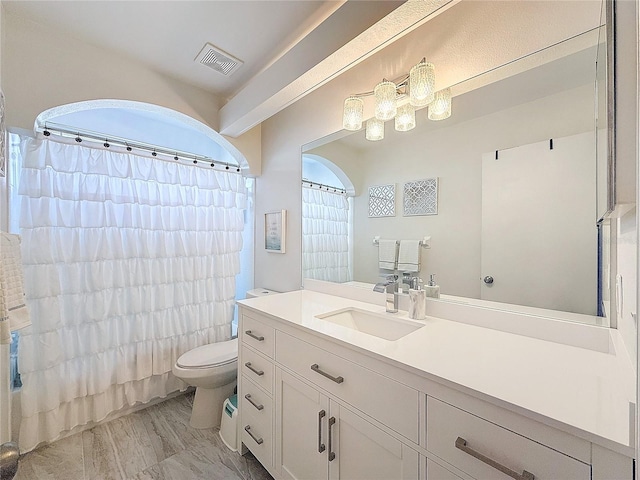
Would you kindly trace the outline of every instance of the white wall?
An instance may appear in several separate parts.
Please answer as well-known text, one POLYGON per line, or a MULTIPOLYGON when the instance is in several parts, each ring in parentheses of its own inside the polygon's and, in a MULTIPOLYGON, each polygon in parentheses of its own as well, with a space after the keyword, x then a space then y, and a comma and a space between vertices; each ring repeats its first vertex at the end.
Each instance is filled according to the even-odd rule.
POLYGON ((301 186, 301 167, 300 158, 302 145, 335 132, 341 128, 342 101, 351 93, 370 90, 382 77, 397 78, 425 55, 438 67, 438 88, 448 86, 528 53, 533 52, 593 27, 599 20, 600 2, 489 2, 477 1, 460 3, 300 100, 263 123, 262 134, 262 176, 258 179, 256 193, 256 285, 282 291, 297 289, 301 284, 301 186), (264 212, 282 209, 289 210, 289 227, 286 255, 277 255, 265 252, 260 238, 264 229, 264 212))
POLYGON ((161 74, 129 58, 80 41, 64 32, 47 27, 5 11, 3 16, 2 69, 3 74, 2 83, 7 101, 7 125, 28 129, 32 129, 36 116, 44 110, 61 105, 81 101, 97 99, 119 99, 145 102, 170 108, 190 116, 218 130, 218 101, 214 95, 201 89, 161 74))

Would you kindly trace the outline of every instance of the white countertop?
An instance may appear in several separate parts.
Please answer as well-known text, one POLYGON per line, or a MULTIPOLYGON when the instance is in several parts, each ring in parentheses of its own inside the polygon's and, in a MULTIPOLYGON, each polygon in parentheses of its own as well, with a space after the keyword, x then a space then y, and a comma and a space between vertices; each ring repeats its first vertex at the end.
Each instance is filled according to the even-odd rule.
MULTIPOLYGON (((600 439, 629 448, 633 421, 629 415, 629 403, 635 402, 635 377, 625 353, 605 353, 438 318, 426 317, 425 326, 395 341, 388 341, 322 320, 315 316, 349 307, 380 313, 385 313, 385 307, 307 290, 301 290, 282 294, 239 301, 243 306, 283 320, 338 341, 356 349, 371 352, 382 359, 449 386, 471 389, 483 398, 494 399, 507 404, 515 411, 538 420, 539 415, 566 426, 569 433, 584 433, 583 437, 596 442, 600 439)), ((407 318, 407 312, 399 311, 395 316, 407 318)))

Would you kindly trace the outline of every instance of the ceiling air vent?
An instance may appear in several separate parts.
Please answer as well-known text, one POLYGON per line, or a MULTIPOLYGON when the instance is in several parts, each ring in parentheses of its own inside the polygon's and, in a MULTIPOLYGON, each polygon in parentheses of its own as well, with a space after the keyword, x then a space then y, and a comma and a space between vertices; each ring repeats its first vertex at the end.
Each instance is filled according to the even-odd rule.
POLYGON ((226 53, 209 43, 206 44, 194 60, 226 76, 228 76, 235 72, 243 63, 242 61, 226 53))

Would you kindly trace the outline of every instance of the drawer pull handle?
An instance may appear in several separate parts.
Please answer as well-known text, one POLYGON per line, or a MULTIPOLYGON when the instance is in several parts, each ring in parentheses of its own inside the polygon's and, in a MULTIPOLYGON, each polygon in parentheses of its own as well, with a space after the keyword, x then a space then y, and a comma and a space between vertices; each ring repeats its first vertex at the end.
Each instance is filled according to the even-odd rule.
POLYGON ((252 398, 250 394, 246 394, 245 397, 249 402, 251 404, 258 410, 263 410, 264 406, 261 404, 257 404, 252 398))
POLYGON ((328 459, 330 462, 334 460, 336 456, 335 452, 333 452, 332 447, 332 427, 336 422, 336 421, 335 417, 331 417, 329 420, 328 424, 329 428, 328 433, 328 444, 329 454, 328 459))
POLYGON ((524 470, 522 474, 516 472, 488 457, 478 452, 467 446, 466 440, 461 437, 458 437, 455 442, 455 447, 474 457, 504 474, 509 476, 516 480, 534 480, 535 478, 533 474, 524 470))
POLYGON ((318 453, 322 453, 324 452, 326 448, 324 444, 323 442, 322 444, 322 420, 326 415, 326 414, 325 410, 321 410, 318 414, 318 453))
POLYGON ((257 375, 260 376, 264 375, 264 371, 255 369, 252 365, 251 362, 246 362, 245 365, 246 367, 257 375))
POLYGON ((254 334, 251 330, 247 330, 246 332, 245 330, 245 334, 251 337, 260 342, 264 341, 264 336, 254 334))
POLYGON ((314 364, 312 365, 311 366, 311 370, 322 375, 327 378, 338 384, 340 384, 344 382, 344 378, 341 376, 335 377, 321 370, 318 364, 314 364))
POLYGON ((251 427, 248 425, 244 427, 244 429, 255 442, 259 445, 263 443, 263 439, 260 437, 261 438, 256 438, 256 437, 251 431, 251 427))

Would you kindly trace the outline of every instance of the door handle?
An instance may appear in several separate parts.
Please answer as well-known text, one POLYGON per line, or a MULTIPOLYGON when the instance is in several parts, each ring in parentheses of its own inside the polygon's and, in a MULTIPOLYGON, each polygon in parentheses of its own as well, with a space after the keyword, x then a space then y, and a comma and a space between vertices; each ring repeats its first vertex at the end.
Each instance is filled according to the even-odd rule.
POLYGON ((328 457, 329 461, 333 461, 335 458, 335 452, 333 452, 332 445, 332 428, 336 421, 335 417, 331 417, 329 420, 328 425, 328 445, 329 453, 328 457))
POLYGON ((244 429, 257 444, 259 445, 263 443, 263 439, 261 438, 262 437, 258 438, 251 432, 251 427, 248 425, 244 427, 244 429))
POLYGON ((255 369, 252 365, 251 362, 246 362, 245 365, 247 368, 257 375, 260 376, 264 375, 264 371, 255 369))
POLYGON ((250 394, 246 394, 245 397, 249 402, 251 404, 258 410, 263 410, 264 406, 262 404, 258 404, 253 400, 251 395, 250 394))
POLYGON ((322 420, 326 415, 326 414, 325 410, 321 410, 318 414, 318 453, 322 453, 326 450, 324 443, 322 443, 322 420))
POLYGON ((460 450, 470 455, 495 469, 508 476, 516 480, 534 480, 535 476, 525 470, 520 474, 514 471, 492 459, 476 451, 468 446, 466 440, 461 437, 458 437, 455 442, 455 447, 460 450))
POLYGON ((491 276, 486 276, 483 278, 483 282, 488 285, 489 285, 493 284, 494 280, 495 279, 491 276))
POLYGON ((321 370, 318 364, 314 364, 309 368, 315 372, 320 374, 336 383, 340 384, 343 383, 344 379, 342 376, 335 377, 321 370))
POLYGON ((245 334, 251 337, 260 342, 264 341, 264 336, 254 334, 251 330, 247 330, 246 332, 245 330, 245 334))

